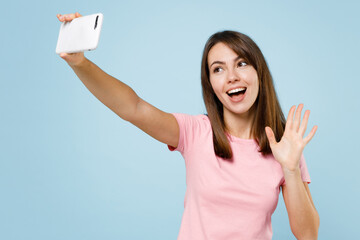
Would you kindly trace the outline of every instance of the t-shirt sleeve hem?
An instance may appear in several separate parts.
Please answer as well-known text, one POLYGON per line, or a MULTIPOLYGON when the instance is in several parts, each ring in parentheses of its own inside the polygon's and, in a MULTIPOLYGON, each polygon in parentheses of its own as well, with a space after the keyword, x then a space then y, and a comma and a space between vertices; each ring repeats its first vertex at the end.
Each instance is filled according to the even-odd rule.
MULTIPOLYGON (((311 180, 305 179, 306 180, 302 179, 303 182, 307 182, 309 185, 311 182, 311 180)), ((285 186, 286 184, 285 179, 280 186, 285 186)))
MULTIPOLYGON (((299 165, 301 174, 301 178, 303 182, 307 182, 309 184, 311 183, 311 179, 309 173, 305 159, 304 154, 302 153, 299 165)), ((283 183, 282 181, 281 186, 284 185, 286 185, 285 179, 283 179, 283 183)))
POLYGON ((175 118, 177 121, 179 128, 179 135, 178 146, 176 147, 169 145, 167 145, 168 149, 171 151, 179 151, 181 154, 183 151, 183 140, 184 142, 183 133, 183 119, 182 114, 178 113, 171 113, 175 118))
POLYGON ((179 149, 178 148, 177 146, 176 148, 170 145, 167 145, 167 146, 170 151, 174 151, 179 149))

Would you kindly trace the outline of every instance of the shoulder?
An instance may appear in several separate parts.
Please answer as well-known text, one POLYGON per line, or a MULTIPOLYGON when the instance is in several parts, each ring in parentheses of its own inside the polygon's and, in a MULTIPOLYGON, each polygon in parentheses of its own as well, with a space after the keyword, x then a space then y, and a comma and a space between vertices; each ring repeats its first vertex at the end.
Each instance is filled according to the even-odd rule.
POLYGON ((192 115, 183 113, 172 113, 179 123, 186 124, 210 124, 210 121, 207 115, 205 114, 192 115))
POLYGON ((178 122, 179 127, 180 131, 184 133, 184 135, 188 135, 190 137, 194 137, 205 134, 208 135, 208 133, 212 131, 210 121, 208 117, 204 114, 193 115, 181 113, 175 113, 174 115, 178 122))
POLYGON ((182 113, 172 113, 176 119, 178 123, 179 129, 179 140, 178 149, 181 153, 193 149, 194 146, 198 146, 202 144, 209 139, 209 136, 211 136, 211 129, 210 122, 207 116, 203 114, 193 115, 182 113))
POLYGON ((210 120, 209 119, 207 115, 203 114, 197 114, 199 115, 195 115, 191 116, 193 117, 194 124, 198 125, 196 126, 204 130, 204 129, 208 129, 211 128, 210 120))

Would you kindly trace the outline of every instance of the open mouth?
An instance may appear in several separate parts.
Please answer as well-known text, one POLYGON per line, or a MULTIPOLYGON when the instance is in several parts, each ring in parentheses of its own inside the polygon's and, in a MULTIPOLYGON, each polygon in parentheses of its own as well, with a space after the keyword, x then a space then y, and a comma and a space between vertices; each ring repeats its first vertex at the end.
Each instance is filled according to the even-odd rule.
POLYGON ((233 89, 227 92, 226 92, 231 98, 234 97, 242 95, 245 93, 247 88, 235 88, 237 89, 233 89))

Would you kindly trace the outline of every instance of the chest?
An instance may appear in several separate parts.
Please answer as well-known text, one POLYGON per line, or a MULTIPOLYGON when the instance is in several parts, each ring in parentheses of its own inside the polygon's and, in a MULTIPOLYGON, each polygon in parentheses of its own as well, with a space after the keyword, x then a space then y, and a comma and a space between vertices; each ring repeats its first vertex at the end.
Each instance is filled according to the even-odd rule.
POLYGON ((233 161, 229 161, 216 157, 215 154, 210 155, 198 149, 198 154, 193 155, 193 159, 189 159, 187 169, 187 183, 189 193, 200 202, 203 207, 220 207, 229 211, 235 208, 238 210, 249 211, 259 211, 265 213, 273 213, 277 205, 279 192, 279 184, 281 177, 276 160, 272 157, 265 158, 256 150, 256 146, 240 145, 232 146, 234 156, 233 161))

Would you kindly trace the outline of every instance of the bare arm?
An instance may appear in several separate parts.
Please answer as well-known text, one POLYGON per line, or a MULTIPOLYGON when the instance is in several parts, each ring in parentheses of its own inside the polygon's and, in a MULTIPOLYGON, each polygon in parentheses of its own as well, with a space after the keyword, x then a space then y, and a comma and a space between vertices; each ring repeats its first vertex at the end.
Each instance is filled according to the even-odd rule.
POLYGON ((74 66, 70 65, 73 70, 79 78, 92 94, 105 105, 113 111, 123 119, 129 121, 135 114, 138 102, 141 100, 134 91, 130 87, 118 80, 109 75, 102 70, 95 64, 89 60, 85 58, 81 64, 74 66))
MULTIPOLYGON (((162 111, 156 108, 143 100, 136 94, 134 90, 124 83, 106 73, 95 64, 86 58, 85 58, 83 53, 77 53, 71 54, 61 53, 60 55, 69 65, 83 83, 94 96, 124 120, 128 121, 135 125, 154 138, 166 144, 177 147, 179 135, 179 129, 177 121, 173 115, 162 111)), ((62 18, 67 21, 70 21, 76 17, 80 17, 81 15, 77 13, 67 15, 69 18, 62 18)), ((61 15, 58 15, 59 20, 61 21, 61 15)))
POLYGON ((291 230, 297 239, 302 240, 302 239, 307 240, 318 239, 318 231, 320 223, 319 215, 313 203, 310 191, 308 187, 308 183, 302 182, 300 169, 295 172, 291 173, 285 171, 284 173, 286 184, 282 187, 282 191, 284 200, 287 210, 289 218, 291 230))
POLYGON ((120 117, 125 120, 130 122, 141 129, 149 135, 162 142, 170 145, 176 147, 178 143, 178 125, 176 120, 172 114, 166 113, 156 108, 143 100, 136 94, 134 90, 124 83, 109 75, 102 70, 97 65, 86 59, 82 63, 76 66, 71 66, 76 74, 93 95, 120 117))

